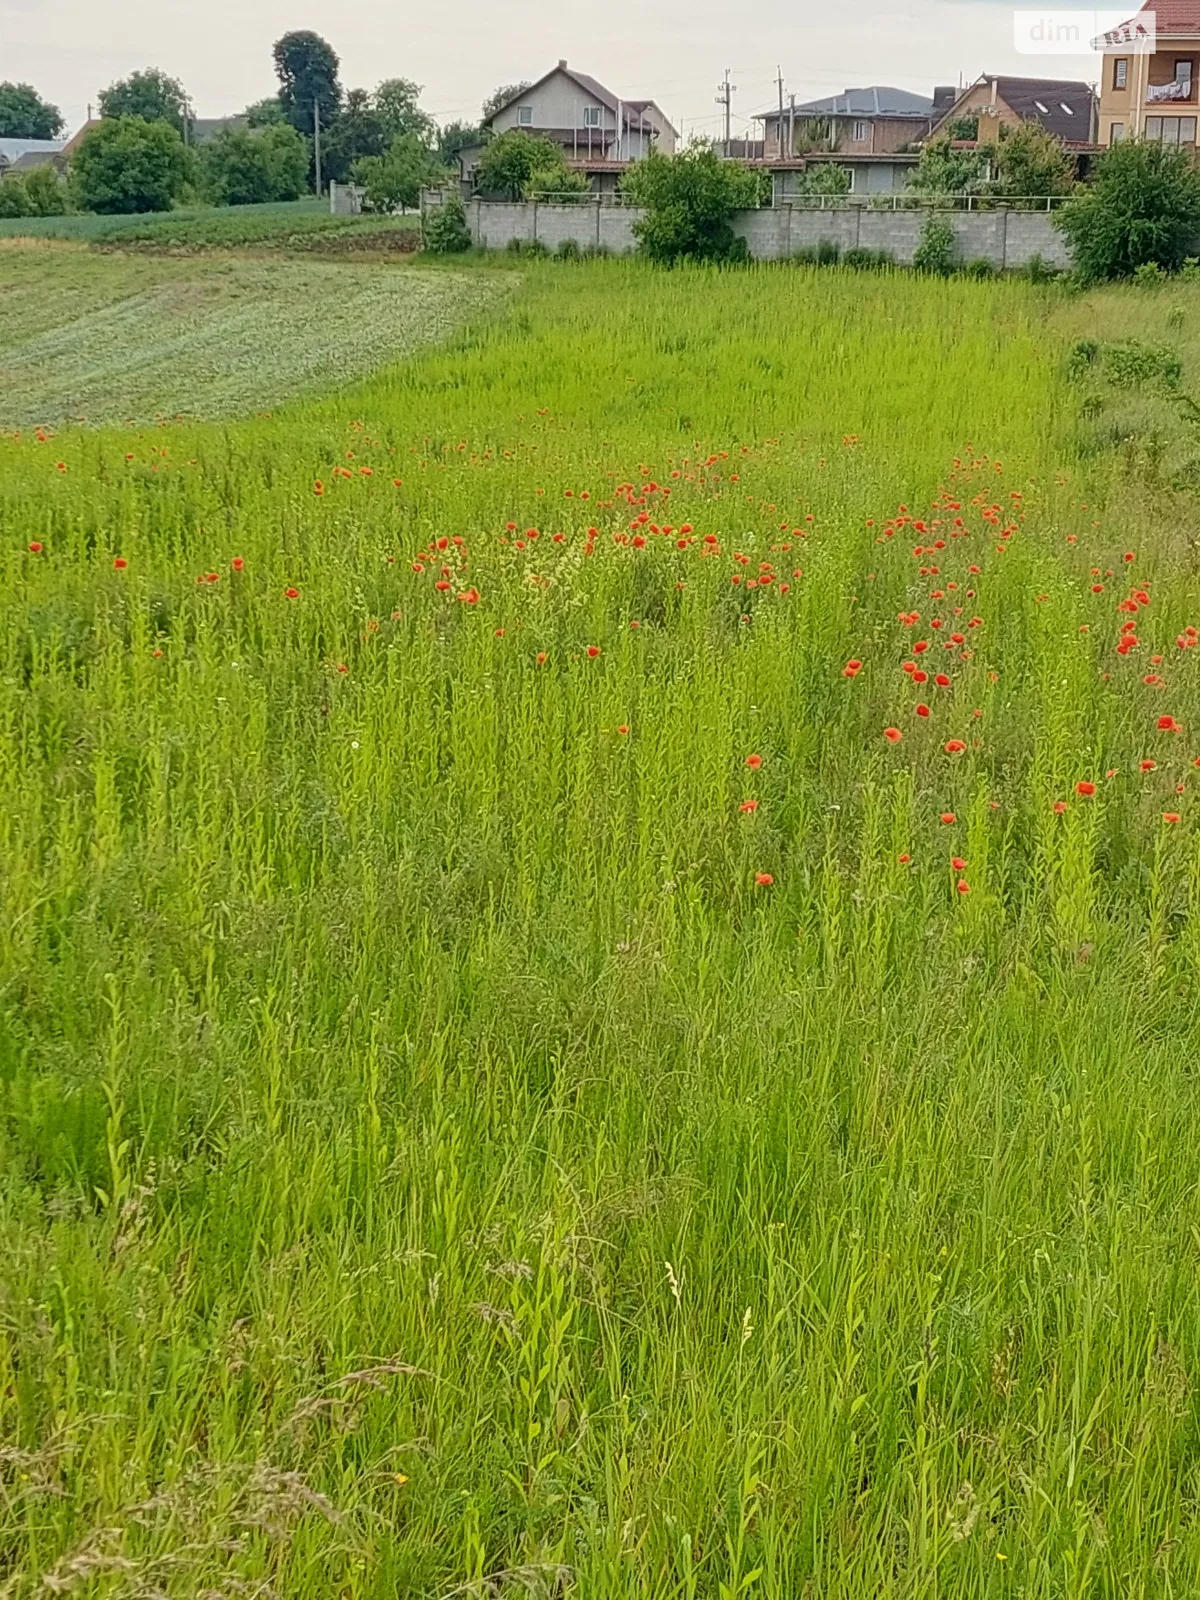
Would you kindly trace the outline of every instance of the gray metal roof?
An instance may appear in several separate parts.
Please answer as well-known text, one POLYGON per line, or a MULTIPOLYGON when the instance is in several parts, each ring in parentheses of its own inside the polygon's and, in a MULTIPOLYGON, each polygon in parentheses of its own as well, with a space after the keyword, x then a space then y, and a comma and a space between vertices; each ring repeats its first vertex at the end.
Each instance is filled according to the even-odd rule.
MULTIPOLYGON (((932 98, 889 86, 870 86, 863 88, 851 88, 838 95, 799 104, 795 107, 796 113, 808 116, 848 116, 864 118, 883 116, 906 118, 927 118, 933 109, 932 98)), ((779 116, 777 109, 763 116, 779 116)), ((784 115, 792 114, 789 106, 784 115)))
POLYGON ((61 153, 67 143, 64 139, 40 140, 9 138, 0 138, 0 161, 7 163, 14 163, 27 154, 55 155, 61 153))

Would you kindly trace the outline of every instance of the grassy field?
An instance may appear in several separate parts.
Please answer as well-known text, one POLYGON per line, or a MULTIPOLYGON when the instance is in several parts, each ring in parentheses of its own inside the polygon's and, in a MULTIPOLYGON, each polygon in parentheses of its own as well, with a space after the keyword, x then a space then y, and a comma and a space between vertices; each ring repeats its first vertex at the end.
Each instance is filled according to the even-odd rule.
MULTIPOLYGON (((525 264, 506 313, 347 389, 240 422, 0 438, 0 1566, 4 1596, 507 1596, 810 1600, 1151 1600, 1200 1592, 1196 1003, 1200 942, 1200 701, 1194 499, 1136 449, 1120 364, 1070 355, 1130 310, 1118 297, 1083 304, 1033 286, 787 269, 656 274, 634 263, 525 264)), ((1188 288, 1137 301, 1141 338, 1188 351, 1200 298, 1188 288)))
POLYGON ((409 233, 420 225, 416 213, 394 218, 332 216, 327 201, 310 198, 301 201, 232 207, 187 207, 160 214, 126 214, 110 216, 85 213, 54 217, 0 219, 0 238, 29 238, 72 241, 94 245, 167 250, 247 248, 313 249, 365 235, 386 236, 401 230, 409 233))
POLYGON ((95 253, 70 245, 27 247, 0 242, 0 430, 75 421, 94 425, 180 416, 217 417, 276 406, 291 396, 348 381, 380 364, 445 337, 466 320, 487 312, 513 280, 498 273, 460 273, 287 258, 265 261, 225 254, 185 259, 95 253))

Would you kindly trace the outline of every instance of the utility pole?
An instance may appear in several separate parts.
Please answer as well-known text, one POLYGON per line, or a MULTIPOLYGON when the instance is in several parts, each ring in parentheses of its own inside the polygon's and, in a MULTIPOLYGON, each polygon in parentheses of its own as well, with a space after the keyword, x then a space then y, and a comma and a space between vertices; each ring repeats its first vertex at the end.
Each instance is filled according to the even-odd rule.
POLYGON ((795 154, 795 109, 796 99, 795 94, 790 94, 789 138, 788 159, 794 158, 795 154))
POLYGON ((723 151, 725 158, 729 158, 731 135, 731 96, 736 90, 736 86, 732 86, 730 81, 731 69, 726 68, 722 82, 718 87, 716 102, 724 111, 724 142, 723 151))
POLYGON ((314 151, 316 196, 320 198, 322 191, 321 142, 320 114, 319 101, 315 99, 313 108, 314 122, 314 151))
POLYGON ((777 66, 778 108, 777 139, 777 152, 782 156, 784 100, 784 81, 781 66, 777 66))

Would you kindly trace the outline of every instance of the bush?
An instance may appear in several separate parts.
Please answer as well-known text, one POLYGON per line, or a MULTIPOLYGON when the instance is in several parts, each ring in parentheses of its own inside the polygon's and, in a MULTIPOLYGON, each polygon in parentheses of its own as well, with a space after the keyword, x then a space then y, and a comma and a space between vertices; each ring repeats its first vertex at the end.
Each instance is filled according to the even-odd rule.
POLYGON ((572 203, 581 198, 591 194, 590 183, 585 175, 567 167, 561 162, 556 166, 535 171, 526 183, 523 196, 528 199, 544 199, 561 203, 572 203))
POLYGON ((863 247, 857 247, 846 250, 841 257, 841 264, 845 267, 856 270, 872 270, 892 266, 894 262, 891 253, 885 250, 873 250, 863 247))
POLYGON ((1052 281, 1060 275, 1057 269, 1047 262, 1039 253, 1035 253, 1028 261, 1023 269, 1023 274, 1030 282, 1039 284, 1052 281))
POLYGON ((816 263, 821 266, 830 266, 837 265, 840 257, 840 246, 835 240, 823 239, 818 242, 816 249, 816 263))
POLYGON ((31 214, 39 216, 64 216, 69 210, 67 186, 53 163, 48 162, 31 171, 23 180, 31 208, 31 214))
POLYGON ((1162 267, 1157 262, 1149 261, 1141 264, 1134 270, 1133 279, 1136 284, 1144 288, 1158 288, 1165 282, 1167 275, 1162 267))
POLYGON ((757 203, 758 177, 742 167, 721 160, 709 146, 694 145, 671 157, 654 152, 632 166, 624 179, 623 194, 645 212, 633 228, 642 254, 663 265, 674 265, 683 260, 735 263, 748 259, 748 247, 734 233, 730 221, 735 211, 757 203))
POLYGON ((104 119, 82 139, 72 162, 71 178, 79 204, 85 210, 103 214, 140 213, 169 210, 187 183, 191 169, 189 154, 177 129, 164 120, 148 121, 138 117, 104 119))
POLYGON ((1129 276, 1146 263, 1175 271, 1200 241, 1200 177, 1185 149, 1137 140, 1125 140, 1111 147, 1099 158, 1094 183, 1079 187, 1056 215, 1056 222, 1068 239, 1079 276, 1086 283, 1129 276))
POLYGON ((306 191, 309 160, 308 142, 289 124, 281 123, 258 131, 224 130, 201 150, 202 181, 208 197, 218 204, 235 206, 296 200, 306 191))
POLYGON ((570 238, 561 240, 554 252, 555 259, 562 261, 574 261, 582 258, 583 252, 576 241, 570 238))
POLYGON ((22 218, 33 214, 24 178, 19 175, 12 175, 0 181, 0 218, 22 218))
POLYGON ((947 276, 953 272, 957 254, 956 239, 952 226, 945 217, 932 212, 925 221, 913 260, 913 266, 919 271, 940 276, 947 276))
POLYGON ((966 277, 978 280, 985 280, 997 276, 998 269, 989 258, 975 258, 963 265, 961 272, 966 277))
POLYGON ((1178 275, 1181 281, 1188 282, 1195 282, 1200 281, 1200 259, 1190 256, 1183 261, 1179 269, 1178 275))
POLYGON ((517 130, 511 130, 496 137, 485 149, 478 168, 477 185, 481 193, 495 195, 514 201, 525 197, 531 180, 536 176, 543 182, 547 174, 565 175, 568 171, 561 148, 552 141, 517 130))
POLYGON ((471 249, 472 241, 462 200, 459 196, 453 195, 439 208, 427 214, 423 220, 424 246, 429 253, 437 255, 458 254, 471 249))
POLYGON ((421 190, 440 174, 436 161, 415 132, 396 136, 384 155, 362 157, 353 166, 353 178, 364 187, 366 203, 372 210, 388 212, 419 205, 421 190))

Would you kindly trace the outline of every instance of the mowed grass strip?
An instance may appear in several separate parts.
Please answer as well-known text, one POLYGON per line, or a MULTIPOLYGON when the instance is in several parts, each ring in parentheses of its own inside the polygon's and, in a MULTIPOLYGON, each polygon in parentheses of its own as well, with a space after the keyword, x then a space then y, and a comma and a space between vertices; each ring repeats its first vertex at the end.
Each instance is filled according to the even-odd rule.
POLYGON ((0 439, 0 1561, 11 1595, 492 1596, 798 1600, 1157 1600, 1200 1584, 1195 1389, 1200 1360, 1195 1041, 1200 902, 1195 789, 1200 730, 1190 504, 1135 481, 1122 454, 1080 455, 1053 294, 1027 286, 789 270, 656 274, 634 263, 529 264, 508 315, 271 419, 0 439))
POLYGON ((180 261, 101 256, 70 249, 16 249, 0 249, 0 427, 13 429, 73 422, 94 425, 178 416, 219 417, 275 406, 297 394, 341 384, 442 338, 498 300, 512 279, 500 274, 459 274, 292 259, 262 261, 233 257, 180 261))

